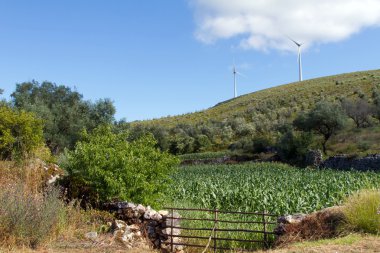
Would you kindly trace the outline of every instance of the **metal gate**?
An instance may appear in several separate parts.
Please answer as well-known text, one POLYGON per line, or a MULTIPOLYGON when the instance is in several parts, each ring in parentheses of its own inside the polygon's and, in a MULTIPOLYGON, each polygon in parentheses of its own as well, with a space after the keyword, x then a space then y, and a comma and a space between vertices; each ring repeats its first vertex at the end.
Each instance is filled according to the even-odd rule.
POLYGON ((165 207, 170 212, 167 218, 167 233, 170 245, 169 248, 173 253, 178 246, 196 249, 203 252, 220 252, 233 250, 243 252, 252 251, 261 248, 268 248, 275 237, 274 229, 277 223, 276 221, 278 216, 265 212, 245 212, 223 211, 216 209, 209 209, 181 208, 165 207), (181 216, 174 215, 177 211, 181 212, 181 216), (244 216, 244 218, 236 219, 235 216, 244 216))

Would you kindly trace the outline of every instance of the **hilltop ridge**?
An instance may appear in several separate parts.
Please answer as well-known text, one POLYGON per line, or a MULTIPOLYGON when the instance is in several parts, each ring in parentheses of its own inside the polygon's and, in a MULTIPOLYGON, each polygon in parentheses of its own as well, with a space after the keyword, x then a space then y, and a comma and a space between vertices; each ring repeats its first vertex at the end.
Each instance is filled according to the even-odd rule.
POLYGON ((273 109, 282 107, 303 105, 309 107, 319 100, 325 98, 332 100, 343 96, 350 97, 354 96, 356 92, 361 92, 367 96, 371 95, 371 89, 380 85, 380 70, 372 70, 368 71, 361 71, 335 75, 286 84, 281 85, 261 90, 247 94, 221 102, 205 110, 181 115, 164 117, 156 119, 132 122, 132 124, 158 124, 171 127, 178 123, 196 123, 206 120, 223 120, 232 116, 236 116, 242 113, 252 110, 263 102, 268 103, 274 103, 278 100, 278 105, 273 109))

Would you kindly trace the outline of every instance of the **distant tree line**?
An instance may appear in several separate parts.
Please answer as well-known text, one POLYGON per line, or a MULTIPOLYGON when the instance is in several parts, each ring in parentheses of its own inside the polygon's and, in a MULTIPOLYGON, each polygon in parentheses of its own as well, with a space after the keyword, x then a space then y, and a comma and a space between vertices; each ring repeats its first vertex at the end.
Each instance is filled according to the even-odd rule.
MULTIPOLYGON (((380 120, 380 93, 378 89, 374 88, 371 96, 367 97, 359 89, 349 98, 332 97, 315 99, 316 103, 305 104, 293 99, 288 100, 278 99, 280 101, 266 100, 254 107, 221 121, 205 119, 193 124, 180 123, 171 128, 160 124, 138 123, 128 123, 124 121, 114 121, 115 108, 111 100, 103 99, 93 102, 84 100, 82 94, 63 85, 59 85, 49 82, 40 83, 33 81, 17 84, 9 102, 2 101, 2 106, 7 107, 26 117, 22 112, 29 113, 42 123, 33 123, 37 126, 42 125, 43 131, 43 140, 53 154, 60 154, 65 148, 71 150, 81 138, 83 131, 91 132, 100 125, 112 125, 115 133, 128 131, 128 141, 133 141, 149 134, 153 135, 156 140, 156 145, 160 150, 169 152, 177 155, 182 154, 224 150, 228 149, 233 152, 240 154, 258 154, 263 152, 274 151, 284 160, 299 161, 310 148, 321 148, 324 153, 328 152, 328 143, 332 136, 352 125, 356 128, 366 128, 378 124, 380 120)), ((2 129, 2 138, 10 143, 9 133, 2 129)), ((3 109, 4 115, 7 110, 3 109)))
POLYGON ((89 101, 84 100, 82 94, 78 93, 63 85, 59 85, 49 82, 44 82, 40 84, 35 81, 30 82, 26 82, 16 85, 16 90, 11 94, 12 100, 12 104, 16 109, 28 111, 35 114, 37 118, 41 119, 44 125, 43 130, 46 144, 53 153, 57 154, 65 148, 72 149, 79 139, 82 130, 86 130, 90 131, 102 124, 112 124, 114 120, 115 108, 111 100, 107 99, 100 99, 94 103, 89 101))
POLYGON ((131 139, 147 133, 152 133, 156 139, 158 147, 163 150, 176 154, 195 153, 209 151, 215 151, 227 149, 240 154, 257 154, 262 152, 273 151, 277 152, 281 159, 297 163, 301 162, 308 150, 321 148, 326 155, 328 151, 328 143, 331 137, 352 126, 359 129, 378 125, 380 120, 380 91, 374 88, 371 97, 367 98, 363 93, 357 91, 349 98, 342 98, 338 97, 334 100, 330 98, 322 98, 313 105, 309 106, 302 105, 290 107, 286 105, 279 109, 272 102, 265 103, 233 117, 220 121, 207 120, 194 124, 179 124, 170 128, 166 128, 160 125, 141 124, 137 123, 128 126, 131 133, 131 139))

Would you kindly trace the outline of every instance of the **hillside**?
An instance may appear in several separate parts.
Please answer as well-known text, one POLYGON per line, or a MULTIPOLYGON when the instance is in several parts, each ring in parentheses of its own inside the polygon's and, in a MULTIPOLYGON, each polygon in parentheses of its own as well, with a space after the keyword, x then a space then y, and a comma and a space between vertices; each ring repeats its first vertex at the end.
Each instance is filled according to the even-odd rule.
POLYGON ((186 124, 193 124, 209 120, 221 121, 228 118, 248 114, 254 111, 258 111, 265 105, 270 105, 272 111, 277 111, 284 108, 303 107, 306 109, 310 107, 320 100, 326 98, 330 100, 334 100, 341 97, 354 97, 358 92, 362 92, 370 97, 373 87, 380 87, 380 70, 367 71, 356 72, 319 78, 277 86, 277 87, 266 89, 240 96, 235 99, 228 100, 220 103, 208 109, 202 111, 176 116, 165 117, 146 121, 136 121, 131 124, 142 124, 147 125, 158 124, 168 127, 174 127, 177 123, 186 124))
MULTIPOLYGON (((380 137, 379 132, 380 106, 380 70, 372 70, 325 77, 287 84, 255 92, 222 102, 206 110, 187 114, 144 121, 131 122, 132 130, 135 136, 145 132, 152 132, 159 143, 160 148, 176 154, 195 153, 224 150, 228 148, 251 153, 259 153, 263 151, 263 147, 275 147, 284 135, 283 130, 291 128, 294 119, 302 113, 306 113, 315 108, 316 104, 321 101, 333 104, 334 107, 341 108, 346 117, 345 127, 332 135, 327 142, 327 148, 329 155, 343 153, 364 155, 370 153, 380 153, 380 146, 377 141, 380 137), (367 113, 365 125, 356 127, 355 122, 344 107, 344 103, 349 103, 354 113, 367 113)), ((323 141, 321 135, 316 134, 312 145, 304 148, 319 148, 323 141)))

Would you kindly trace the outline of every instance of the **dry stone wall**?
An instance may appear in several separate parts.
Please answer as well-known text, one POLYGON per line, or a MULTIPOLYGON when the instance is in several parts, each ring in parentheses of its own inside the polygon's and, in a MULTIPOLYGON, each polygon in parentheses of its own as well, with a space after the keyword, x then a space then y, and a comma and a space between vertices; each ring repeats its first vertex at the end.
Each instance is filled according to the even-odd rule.
POLYGON ((365 171, 369 170, 380 171, 380 154, 376 154, 360 158, 356 158, 348 155, 339 155, 331 157, 324 161, 321 165, 321 167, 334 169, 343 170, 353 169, 361 171, 365 171))
MULTIPOLYGON (((166 210, 157 211, 148 206, 146 207, 140 204, 138 205, 128 202, 116 202, 112 203, 108 203, 104 205, 104 209, 113 213, 114 213, 117 219, 114 224, 115 231, 120 231, 119 227, 124 227, 129 229, 121 229, 120 236, 118 236, 127 240, 132 240, 134 237, 143 236, 147 237, 152 243, 154 247, 162 250, 168 252, 170 251, 170 234, 176 235, 180 235, 180 229, 176 228, 170 229, 171 224, 176 227, 180 227, 180 222, 179 220, 180 216, 177 212, 173 212, 173 214, 166 210), (139 229, 135 229, 137 225, 139 229)), ((174 252, 178 253, 183 252, 183 247, 177 244, 174 248, 174 252)), ((179 243, 181 238, 173 237, 173 243, 179 243)))

